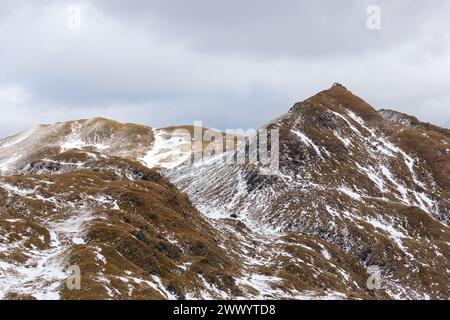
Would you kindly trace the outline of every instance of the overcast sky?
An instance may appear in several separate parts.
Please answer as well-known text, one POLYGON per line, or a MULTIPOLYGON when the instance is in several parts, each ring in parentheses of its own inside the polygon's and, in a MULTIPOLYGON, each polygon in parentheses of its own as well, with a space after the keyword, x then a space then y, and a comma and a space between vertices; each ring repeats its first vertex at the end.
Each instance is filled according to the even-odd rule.
POLYGON ((329 87, 334 82, 339 82, 377 108, 388 107, 414 115, 423 120, 450 128, 450 1, 388 0, 383 1, 345 0, 340 1, 264 0, 172 0, 148 1, 98 0, 89 1, 39 0, 0 0, 0 136, 13 134, 35 124, 98 116, 159 127, 174 124, 192 124, 194 120, 202 120, 205 126, 223 129, 258 127, 288 110, 293 104, 329 87), (381 10, 381 30, 372 30, 367 27, 367 7, 376 4, 381 10))

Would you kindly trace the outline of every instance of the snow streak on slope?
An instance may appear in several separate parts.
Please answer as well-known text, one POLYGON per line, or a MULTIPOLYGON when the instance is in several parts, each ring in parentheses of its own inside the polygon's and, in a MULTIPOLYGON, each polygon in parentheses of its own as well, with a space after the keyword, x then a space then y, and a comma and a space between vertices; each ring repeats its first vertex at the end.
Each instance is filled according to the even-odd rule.
MULTIPOLYGON (((0 262, 0 299, 2 299, 8 294, 16 294, 30 296, 40 300, 55 299, 59 299, 59 294, 60 286, 64 284, 64 280, 70 275, 66 273, 67 265, 64 261, 71 246, 85 243, 82 239, 83 224, 88 223, 92 218, 89 213, 79 214, 74 213, 73 216, 60 221, 43 221, 38 224, 47 229, 50 237, 50 247, 43 250, 36 248, 26 251, 26 262, 22 264, 4 261, 0 262)), ((4 244, 0 243, 0 252, 12 251, 11 244, 4 244)), ((9 235, 3 235, 1 240, 6 240, 9 235)), ((20 249, 22 243, 16 243, 17 249, 20 249)))
POLYGON ((174 134, 163 129, 153 129, 155 139, 153 145, 145 156, 141 159, 149 168, 160 167, 170 169, 178 166, 191 159, 191 135, 174 134))

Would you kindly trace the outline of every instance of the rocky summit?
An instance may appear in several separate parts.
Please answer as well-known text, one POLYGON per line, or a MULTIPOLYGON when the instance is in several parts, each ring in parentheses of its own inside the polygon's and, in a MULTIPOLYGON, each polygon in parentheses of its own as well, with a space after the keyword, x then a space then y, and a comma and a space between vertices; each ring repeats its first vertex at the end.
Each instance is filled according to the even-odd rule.
POLYGON ((41 125, 0 141, 0 299, 397 299, 449 299, 450 215, 450 130, 419 121, 416 117, 386 109, 378 111, 339 83, 296 105, 262 128, 279 131, 279 169, 272 175, 263 174, 258 163, 225 163, 222 153, 211 160, 192 164, 194 127, 187 126, 156 128, 122 123, 100 118, 41 125))

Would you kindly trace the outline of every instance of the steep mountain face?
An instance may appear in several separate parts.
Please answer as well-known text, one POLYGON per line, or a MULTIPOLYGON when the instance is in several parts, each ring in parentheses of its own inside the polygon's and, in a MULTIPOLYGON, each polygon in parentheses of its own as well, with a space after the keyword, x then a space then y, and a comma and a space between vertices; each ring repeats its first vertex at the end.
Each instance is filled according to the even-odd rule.
POLYGON ((340 85, 335 86, 293 106, 290 111, 264 127, 280 131, 280 170, 273 175, 262 175, 258 165, 242 164, 226 164, 220 155, 213 160, 191 165, 194 126, 156 129, 102 119, 82 120, 37 127, 0 142, 0 298, 124 299, 281 298, 315 299, 320 298, 419 298, 448 299, 450 243, 450 131, 423 123, 412 117, 389 110, 378 111, 340 85), (382 289, 372 290, 367 287, 368 267, 375 265, 381 270, 382 289), (68 269, 75 265, 81 270, 81 290, 67 289, 68 269))
POLYGON ((334 245, 341 251, 353 257, 362 266, 378 265, 386 281, 383 288, 391 297, 414 298, 448 298, 449 287, 448 276, 450 201, 449 203, 450 162, 448 130, 442 129, 443 133, 421 126, 411 126, 385 119, 369 105, 340 85, 336 85, 305 101, 297 104, 287 113, 266 127, 280 129, 280 172, 274 176, 261 176, 257 167, 246 165, 206 165, 199 167, 180 167, 169 173, 174 183, 187 193, 202 213, 215 218, 227 217, 233 214, 250 226, 255 232, 276 235, 292 232, 312 236, 334 245))

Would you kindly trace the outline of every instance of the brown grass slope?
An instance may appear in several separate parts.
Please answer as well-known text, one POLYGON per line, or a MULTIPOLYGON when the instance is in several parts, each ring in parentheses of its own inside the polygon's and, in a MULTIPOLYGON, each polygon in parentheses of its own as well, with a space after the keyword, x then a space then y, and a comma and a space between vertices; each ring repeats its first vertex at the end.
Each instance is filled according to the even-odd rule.
MULTIPOLYGON (((90 218, 77 229, 85 244, 72 243, 62 232, 59 240, 65 245, 60 257, 61 269, 71 265, 78 265, 82 272, 81 290, 68 290, 62 280, 57 289, 63 299, 156 299, 167 298, 163 291, 154 289, 145 282, 155 283, 154 275, 162 280, 162 287, 181 299, 186 291, 197 286, 196 274, 201 274, 207 279, 214 277, 218 286, 233 291, 239 290, 228 279, 236 266, 217 243, 215 230, 203 220, 185 195, 181 193, 166 179, 156 172, 129 160, 110 157, 106 159, 98 155, 93 158, 80 151, 69 151, 50 159, 33 162, 20 175, 2 178, 0 184, 0 195, 2 199, 0 209, 2 234, 7 235, 3 240, 12 248, 21 243, 17 248, 0 253, 2 260, 33 268, 33 248, 47 249, 53 245, 50 235, 53 225, 60 221, 68 223, 75 217, 88 214, 90 218), (190 266, 186 270, 181 267, 185 264, 190 266)), ((10 297, 19 299, 22 291, 28 283, 19 284, 11 288, 10 297)))
POLYGON ((364 289, 367 273, 349 256, 323 241, 304 235, 293 234, 284 236, 275 242, 256 236, 244 225, 232 219, 217 223, 205 219, 192 205, 188 197, 157 172, 131 160, 108 156, 96 152, 73 149, 51 157, 33 161, 20 170, 19 174, 0 178, 0 228, 3 235, 0 239, 0 254, 1 260, 11 266, 2 280, 14 280, 7 288, 1 287, 6 292, 5 299, 59 298, 64 299, 135 299, 264 297, 287 298, 303 295, 313 297, 327 296, 331 290, 350 298, 385 297, 364 289), (70 290, 66 285, 69 274, 63 275, 71 265, 79 266, 81 273, 81 290, 70 290), (44 269, 58 269, 63 274, 56 278, 41 271, 30 278, 14 271, 18 266, 29 271, 44 269), (270 290, 258 288, 251 280, 256 275, 274 280, 270 290), (322 249, 332 253, 331 261, 323 256, 322 249), (342 273, 333 273, 336 263, 342 273), (52 259, 44 258, 51 253, 52 259), (298 261, 308 261, 304 265, 298 261))

